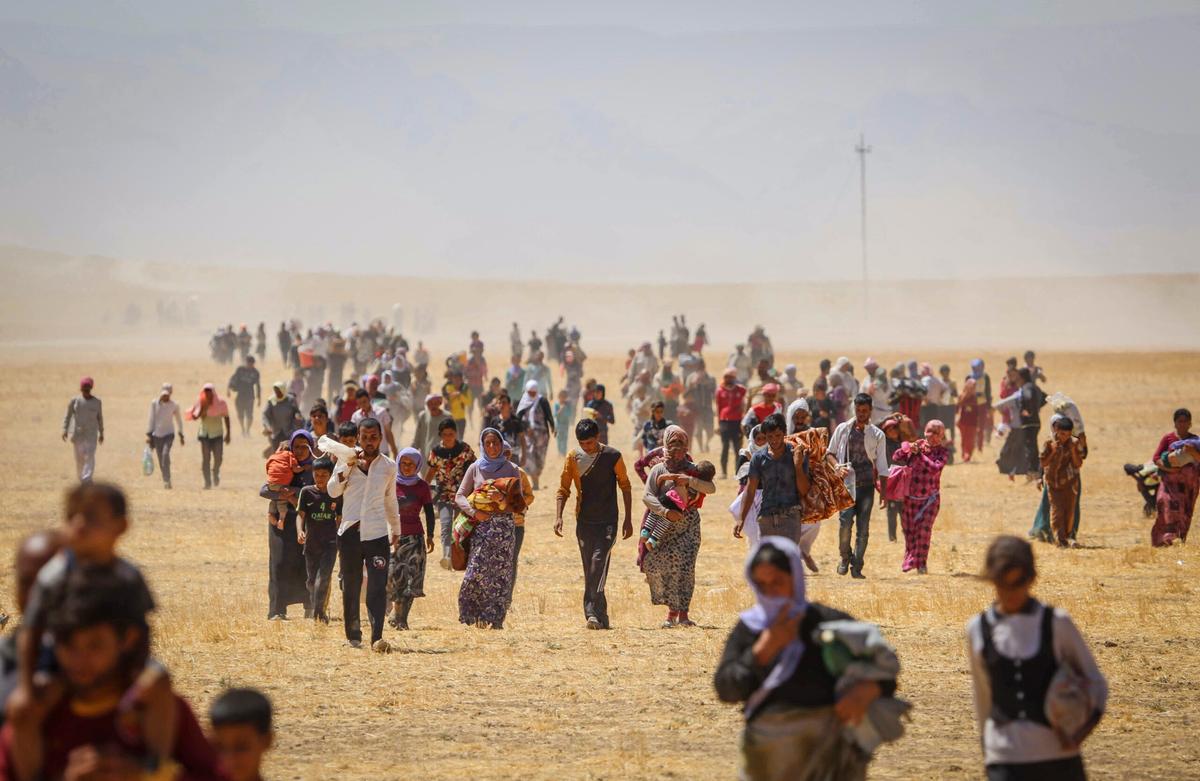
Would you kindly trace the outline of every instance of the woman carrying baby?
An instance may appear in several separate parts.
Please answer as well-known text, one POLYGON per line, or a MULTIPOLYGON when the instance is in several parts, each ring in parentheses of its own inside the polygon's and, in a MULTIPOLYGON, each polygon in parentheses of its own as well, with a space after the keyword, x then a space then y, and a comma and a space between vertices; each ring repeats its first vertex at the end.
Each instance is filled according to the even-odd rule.
POLYGON ((476 522, 470 538, 468 563, 460 589, 459 598, 460 622, 469 625, 501 629, 508 610, 515 542, 513 513, 506 508, 498 508, 494 512, 478 509, 472 504, 471 496, 485 481, 506 478, 520 478, 519 468, 504 456, 505 443, 500 432, 493 428, 485 428, 480 435, 480 457, 466 469, 455 498, 457 508, 476 522))

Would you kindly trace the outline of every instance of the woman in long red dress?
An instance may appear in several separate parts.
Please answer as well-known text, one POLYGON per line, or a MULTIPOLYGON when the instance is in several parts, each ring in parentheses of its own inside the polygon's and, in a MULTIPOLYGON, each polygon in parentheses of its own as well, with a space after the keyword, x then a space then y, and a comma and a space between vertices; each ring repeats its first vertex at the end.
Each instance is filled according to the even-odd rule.
POLYGON ((1190 411, 1182 408, 1174 413, 1175 430, 1165 435, 1161 440, 1154 454, 1153 461, 1159 468, 1160 485, 1157 496, 1157 517, 1151 532, 1151 543, 1156 547, 1170 546, 1176 541, 1185 542, 1187 537, 1200 488, 1200 465, 1193 462, 1180 467, 1172 467, 1163 456, 1174 442, 1195 436, 1191 433, 1192 417, 1190 411))
POLYGON ((964 383, 962 392, 959 399, 957 412, 960 435, 959 439, 962 451, 962 461, 965 463, 970 461, 976 445, 976 435, 980 417, 979 412, 979 403, 976 393, 976 382, 974 378, 968 378, 964 383))

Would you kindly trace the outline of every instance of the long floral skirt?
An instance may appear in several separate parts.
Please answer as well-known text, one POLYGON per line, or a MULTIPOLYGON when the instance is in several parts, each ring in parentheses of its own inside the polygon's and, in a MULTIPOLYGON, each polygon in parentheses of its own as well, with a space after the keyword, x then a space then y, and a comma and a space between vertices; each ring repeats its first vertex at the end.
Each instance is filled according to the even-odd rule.
POLYGON ((507 612, 515 545, 514 520, 511 514, 495 514, 487 521, 477 525, 469 538, 469 559, 459 593, 459 621, 471 625, 482 623, 501 629, 507 612))
POLYGON ((406 599, 424 597, 424 585, 427 555, 424 534, 400 536, 399 546, 392 552, 389 566, 388 593, 389 599, 394 602, 406 599))

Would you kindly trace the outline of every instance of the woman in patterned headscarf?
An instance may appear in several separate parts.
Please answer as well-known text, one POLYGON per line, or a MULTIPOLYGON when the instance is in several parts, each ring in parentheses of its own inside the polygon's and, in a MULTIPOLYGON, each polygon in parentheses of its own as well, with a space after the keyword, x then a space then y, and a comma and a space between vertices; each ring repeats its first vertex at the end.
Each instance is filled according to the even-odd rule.
POLYGON ((696 466, 686 458, 689 438, 681 427, 672 425, 665 430, 663 440, 664 459, 652 468, 647 477, 643 500, 649 511, 648 522, 668 520, 668 529, 654 548, 646 551, 642 564, 650 589, 652 604, 667 605, 669 611, 664 626, 696 626, 687 615, 695 583, 695 566, 701 542, 699 509, 691 508, 683 512, 665 507, 660 499, 672 488, 689 487, 703 494, 715 493, 715 484, 690 476, 696 466))

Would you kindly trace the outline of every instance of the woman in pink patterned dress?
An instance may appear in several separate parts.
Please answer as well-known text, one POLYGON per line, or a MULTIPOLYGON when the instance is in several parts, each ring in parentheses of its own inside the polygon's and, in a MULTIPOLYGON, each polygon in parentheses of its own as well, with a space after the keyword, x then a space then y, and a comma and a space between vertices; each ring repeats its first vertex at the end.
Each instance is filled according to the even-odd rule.
POLYGON ((927 574, 927 561, 933 525, 940 508, 940 476, 948 458, 948 452, 943 445, 945 426, 938 420, 932 420, 925 426, 925 439, 904 443, 892 456, 894 463, 908 466, 910 470, 910 484, 901 512, 901 524, 905 540, 905 555, 901 571, 917 570, 919 574, 927 574))

